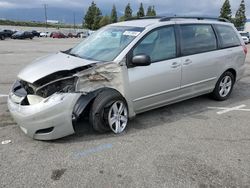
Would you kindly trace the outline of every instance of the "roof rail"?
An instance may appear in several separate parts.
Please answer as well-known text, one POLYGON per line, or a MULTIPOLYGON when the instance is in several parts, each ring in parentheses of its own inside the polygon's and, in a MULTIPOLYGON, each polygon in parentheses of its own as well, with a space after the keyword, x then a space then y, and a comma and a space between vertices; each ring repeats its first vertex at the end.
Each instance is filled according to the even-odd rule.
POLYGON ((203 17, 187 16, 174 16, 170 17, 161 17, 160 21, 162 22, 165 21, 171 21, 173 19, 190 19, 205 20, 215 20, 223 22, 227 22, 230 23, 230 21, 228 19, 219 17, 203 17))
POLYGON ((126 20, 127 21, 139 20, 148 19, 160 19, 164 17, 160 16, 145 16, 143 17, 132 17, 126 20))
POLYGON ((139 19, 162 19, 164 17, 160 16, 146 16, 142 17, 137 18, 139 19))

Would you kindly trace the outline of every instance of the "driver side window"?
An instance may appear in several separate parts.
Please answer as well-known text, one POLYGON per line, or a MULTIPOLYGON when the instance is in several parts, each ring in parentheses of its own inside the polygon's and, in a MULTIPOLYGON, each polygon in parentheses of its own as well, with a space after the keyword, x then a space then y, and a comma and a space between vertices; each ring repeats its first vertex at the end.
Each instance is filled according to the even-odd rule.
POLYGON ((159 28, 150 33, 141 41, 139 43, 133 51, 133 56, 142 54, 150 56, 151 60, 152 63, 169 59, 177 57, 176 56, 176 43, 174 27, 170 26, 171 27, 165 27, 159 28))

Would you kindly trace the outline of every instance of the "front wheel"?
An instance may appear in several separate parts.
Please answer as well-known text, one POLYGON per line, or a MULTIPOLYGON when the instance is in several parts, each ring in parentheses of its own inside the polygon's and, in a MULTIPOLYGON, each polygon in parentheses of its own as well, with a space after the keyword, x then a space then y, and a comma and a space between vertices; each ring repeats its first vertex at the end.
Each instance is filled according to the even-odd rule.
POLYGON ((117 92, 113 90, 106 90, 98 94, 91 107, 89 120, 95 130, 99 132, 106 132, 110 130, 111 130, 116 134, 122 133, 125 129, 127 127, 128 121, 128 108, 126 102, 122 96, 117 92))
POLYGON ((219 79, 213 92, 212 91, 212 96, 215 100, 222 101, 223 101, 229 98, 231 93, 232 92, 235 81, 235 76, 230 72, 225 72, 219 79))

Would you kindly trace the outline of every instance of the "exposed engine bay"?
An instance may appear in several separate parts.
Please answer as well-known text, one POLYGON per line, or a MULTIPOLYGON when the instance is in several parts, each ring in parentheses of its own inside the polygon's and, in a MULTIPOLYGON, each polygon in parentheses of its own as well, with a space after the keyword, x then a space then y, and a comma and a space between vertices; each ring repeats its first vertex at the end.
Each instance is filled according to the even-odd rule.
POLYGON ((89 65, 85 66, 68 71, 59 71, 38 80, 33 83, 30 83, 23 80, 17 80, 13 86, 12 93, 19 97, 23 99, 21 105, 30 105, 37 102, 34 102, 34 100, 38 102, 51 96, 56 93, 69 93, 80 92, 84 94, 88 93, 95 90, 105 87, 113 88, 121 92, 123 91, 122 82, 121 65, 114 63, 96 63, 89 65))

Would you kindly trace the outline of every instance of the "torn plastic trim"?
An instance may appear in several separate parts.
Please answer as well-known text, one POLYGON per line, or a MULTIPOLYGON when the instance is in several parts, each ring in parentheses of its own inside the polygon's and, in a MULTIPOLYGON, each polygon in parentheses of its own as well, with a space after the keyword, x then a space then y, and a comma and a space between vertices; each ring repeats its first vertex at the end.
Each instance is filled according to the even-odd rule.
POLYGON ((90 104, 92 100, 94 100, 100 91, 99 89, 99 91, 91 92, 87 94, 81 95, 81 96, 77 101, 74 107, 72 114, 72 122, 73 128, 76 134, 78 132, 79 128, 79 122, 84 119, 81 119, 87 116, 86 112, 87 114, 86 110, 89 105, 90 104))

